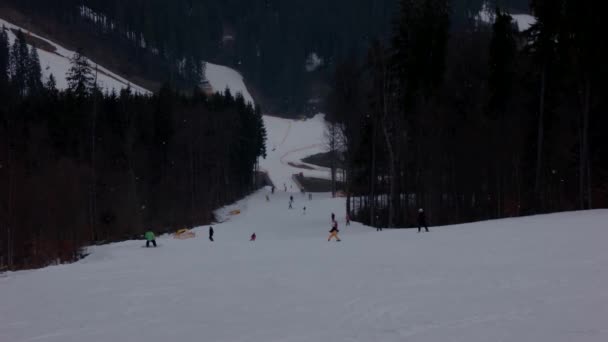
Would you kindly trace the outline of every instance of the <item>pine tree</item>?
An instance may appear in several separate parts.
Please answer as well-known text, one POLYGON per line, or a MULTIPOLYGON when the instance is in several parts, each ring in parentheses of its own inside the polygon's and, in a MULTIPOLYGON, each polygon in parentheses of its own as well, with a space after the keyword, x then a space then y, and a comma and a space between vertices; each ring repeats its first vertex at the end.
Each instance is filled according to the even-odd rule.
POLYGON ((79 49, 70 60, 71 66, 66 77, 68 84, 68 90, 80 97, 86 96, 90 94, 95 85, 94 82, 94 77, 87 58, 83 55, 82 50, 79 49))
POLYGON ((9 61, 10 46, 9 45, 8 36, 6 32, 6 29, 3 25, 0 29, 0 86, 4 84, 8 81, 9 61))
POLYGON ((512 78, 513 72, 516 49, 515 36, 512 17, 508 14, 497 8, 495 22, 493 26, 493 34, 490 46, 490 67, 489 85, 491 93, 489 103, 490 111, 494 114, 504 115, 507 103, 511 95, 512 78))
POLYGON ((29 60, 30 56, 26 41, 23 33, 20 29, 16 34, 16 39, 12 47, 10 57, 10 77, 20 96, 25 96, 27 93, 27 80, 29 60))
POLYGON ((26 85, 27 85, 29 95, 30 94, 36 94, 40 92, 43 88, 42 79, 42 74, 39 57, 37 49, 34 45, 30 50, 30 52, 28 60, 26 85))

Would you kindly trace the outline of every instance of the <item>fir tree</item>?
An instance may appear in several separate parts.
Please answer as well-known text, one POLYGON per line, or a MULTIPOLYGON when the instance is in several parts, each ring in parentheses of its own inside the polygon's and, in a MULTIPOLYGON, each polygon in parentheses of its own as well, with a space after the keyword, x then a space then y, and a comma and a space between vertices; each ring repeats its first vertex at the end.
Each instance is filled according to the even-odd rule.
POLYGON ((80 97, 90 94, 95 85, 94 82, 94 77, 89 63, 87 59, 83 54, 81 50, 78 50, 70 60, 71 66, 66 77, 68 84, 68 90, 80 97))
POLYGON ((37 49, 34 45, 30 50, 30 52, 28 60, 26 85, 30 94, 36 94, 40 92, 43 88, 42 79, 42 74, 39 57, 37 49))
POLYGON ((507 102, 509 101, 511 94, 512 77, 516 50, 515 35, 512 17, 508 14, 496 8, 496 19, 493 28, 493 34, 490 46, 490 56, 489 65, 490 69, 489 84, 491 93, 489 102, 490 110, 496 114, 503 115, 506 109, 507 102))
POLYGON ((21 96, 25 96, 27 93, 27 81, 29 61, 30 56, 25 37, 22 31, 17 31, 16 39, 12 47, 10 57, 10 74, 12 82, 21 96))
POLYGON ((10 48, 8 38, 8 36, 6 32, 6 28, 3 26, 0 30, 0 85, 6 84, 8 80, 9 62, 9 58, 10 48))

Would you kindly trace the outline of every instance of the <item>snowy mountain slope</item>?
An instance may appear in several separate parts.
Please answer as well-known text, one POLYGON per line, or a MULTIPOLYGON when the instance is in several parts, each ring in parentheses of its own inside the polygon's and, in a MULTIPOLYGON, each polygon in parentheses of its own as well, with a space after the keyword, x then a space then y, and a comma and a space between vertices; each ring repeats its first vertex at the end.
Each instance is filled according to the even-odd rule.
MULTIPOLYGON (((511 14, 513 21, 517 26, 519 31, 523 32, 527 30, 536 23, 536 19, 534 16, 527 14, 511 14)), ((478 15, 479 20, 484 23, 489 24, 493 24, 495 20, 495 15, 492 9, 486 5, 478 15)))
POLYGON ((243 78, 240 73, 228 67, 207 62, 206 65, 205 77, 212 87, 214 92, 224 92, 228 87, 233 95, 242 94, 246 102, 253 104, 255 104, 253 97, 251 96, 244 83, 243 78))
POLYGON ((301 162, 305 157, 326 151, 325 142, 325 126, 324 115, 320 114, 306 121, 284 119, 270 116, 264 116, 264 122, 268 133, 267 148, 267 158, 260 161, 260 165, 263 170, 268 170, 271 179, 277 188, 281 190, 286 184, 289 192, 300 192, 292 179, 292 175, 302 172, 306 176, 326 179, 330 178, 329 170, 301 162), (292 165, 305 165, 306 168, 297 167, 292 165))
MULTIPOLYGON (((12 43, 16 37, 12 30, 21 30, 26 34, 39 39, 48 44, 55 51, 48 51, 52 49, 44 49, 38 48, 44 81, 52 74, 56 79, 58 89, 67 89, 67 84, 66 75, 70 67, 70 59, 73 55, 75 51, 70 51, 51 41, 21 28, 0 18, 0 28, 4 26, 9 29, 9 38, 12 43)), ((142 94, 149 94, 149 91, 113 73, 100 65, 96 65, 94 61, 89 60, 92 67, 97 66, 97 81, 100 88, 109 92, 114 91, 118 92, 122 89, 126 88, 130 86, 133 91, 142 94)))
MULTIPOLYGON (((344 225, 344 199, 333 199, 327 194, 315 194, 311 202, 302 194, 265 189, 217 212, 223 223, 215 226, 215 243, 207 241, 207 227, 196 229, 196 239, 178 241, 168 236, 159 237, 159 249, 142 249, 143 241, 131 241, 90 248, 91 255, 78 263, 9 274, 0 280, 0 341, 91 342, 124 341, 145 342, 187 341, 293 342, 328 341, 342 342, 397 341, 428 342, 434 341, 469 342, 506 341, 596 342, 608 340, 608 253, 606 249, 608 210, 570 213, 494 221, 447 227, 431 227, 431 232, 418 234, 414 229, 377 232, 354 222, 349 228, 344 225), (331 212, 339 219, 342 243, 327 241, 331 212), (289 196, 295 196, 294 210, 287 210, 289 196), (255 243, 247 240, 254 231, 259 238, 255 243), (240 215, 229 215, 238 208, 240 215)), ((322 131, 322 116, 299 122, 265 117, 269 136, 269 150, 275 149, 264 165, 275 182, 286 181, 293 168, 280 160, 293 160, 290 151, 314 152, 322 131)))

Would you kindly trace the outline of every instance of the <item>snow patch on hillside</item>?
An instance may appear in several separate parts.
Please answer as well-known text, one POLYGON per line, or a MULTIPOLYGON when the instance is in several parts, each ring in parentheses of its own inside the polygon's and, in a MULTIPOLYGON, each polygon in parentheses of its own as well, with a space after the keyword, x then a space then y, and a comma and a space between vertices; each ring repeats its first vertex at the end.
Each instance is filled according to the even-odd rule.
MULTIPOLYGON (((513 19, 513 23, 517 25, 519 31, 523 32, 527 30, 536 23, 536 19, 534 16, 527 14, 510 14, 513 19)), ((491 8, 484 4, 484 6, 477 17, 480 21, 486 24, 493 24, 495 21, 495 13, 491 8)))
MULTIPOLYGON (((48 51, 37 48, 40 59, 43 77, 44 82, 51 74, 55 77, 58 89, 67 89, 68 85, 66 78, 67 73, 70 68, 70 60, 73 56, 75 52, 67 49, 45 38, 23 29, 3 19, 0 19, 0 27, 4 26, 8 29, 9 39, 12 43, 15 39, 15 35, 10 29, 21 30, 26 34, 41 40, 53 47, 55 51, 48 51)), ((150 91, 132 83, 128 80, 115 74, 109 70, 89 59, 94 72, 97 67, 97 82, 99 87, 108 92, 117 92, 130 86, 133 92, 146 95, 151 93, 150 91)))
POLYGON ((229 89, 233 95, 242 94, 246 102, 255 105, 255 101, 247 89, 241 74, 235 70, 228 67, 207 62, 206 65, 205 77, 215 92, 223 93, 227 89, 229 89))

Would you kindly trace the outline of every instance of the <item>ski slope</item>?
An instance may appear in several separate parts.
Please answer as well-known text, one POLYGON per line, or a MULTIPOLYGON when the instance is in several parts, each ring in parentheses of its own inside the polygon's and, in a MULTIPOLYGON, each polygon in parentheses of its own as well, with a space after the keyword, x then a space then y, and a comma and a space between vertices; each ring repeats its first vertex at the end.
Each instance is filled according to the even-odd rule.
MULTIPOLYGON (((196 228, 197 238, 177 241, 169 236, 158 237, 160 248, 142 248, 144 241, 131 241, 90 248, 90 256, 78 263, 12 273, 0 278, 0 342, 102 342, 115 341, 154 342, 302 342, 323 341, 340 342, 401 341, 424 342, 484 342, 493 341, 602 342, 608 340, 608 226, 608 210, 569 213, 494 221, 447 227, 431 227, 431 233, 418 233, 414 230, 376 231, 356 223, 344 227, 344 199, 333 199, 327 194, 315 194, 312 201, 300 194, 282 191, 279 185, 274 195, 266 188, 217 212, 221 224, 214 225, 216 242, 207 241, 207 227, 196 228), (331 212, 339 219, 342 242, 327 242, 331 212), (295 196, 294 210, 288 210, 288 196, 295 196), (247 241, 254 231, 259 240, 247 241), (238 208, 240 215, 229 214, 238 208)), ((288 182, 294 167, 284 163, 321 150, 322 115, 306 121, 292 121, 265 116, 269 137, 269 156, 262 164, 275 182, 288 182)), ((323 170, 302 170, 307 176, 323 170)))
POLYGON ((242 75, 235 70, 221 65, 214 64, 206 61, 205 77, 212 87, 214 92, 219 92, 223 93, 226 89, 229 89, 233 95, 241 93, 247 103, 255 104, 253 98, 250 94, 245 85, 242 75))
MULTIPOLYGON (((58 89, 65 90, 68 86, 66 78, 67 73, 70 68, 70 60, 75 52, 64 48, 58 44, 19 27, 0 18, 0 30, 3 26, 8 29, 9 39, 12 45, 15 39, 15 35, 11 29, 23 31, 26 35, 30 35, 43 41, 52 46, 54 51, 49 51, 37 48, 40 59, 43 77, 43 82, 47 80, 51 74, 55 77, 58 89)), ((144 94, 151 94, 149 91, 115 74, 102 66, 97 64, 93 61, 89 60, 93 69, 97 68, 97 83, 100 88, 108 92, 114 91, 118 93, 121 90, 130 87, 135 93, 144 94)))

